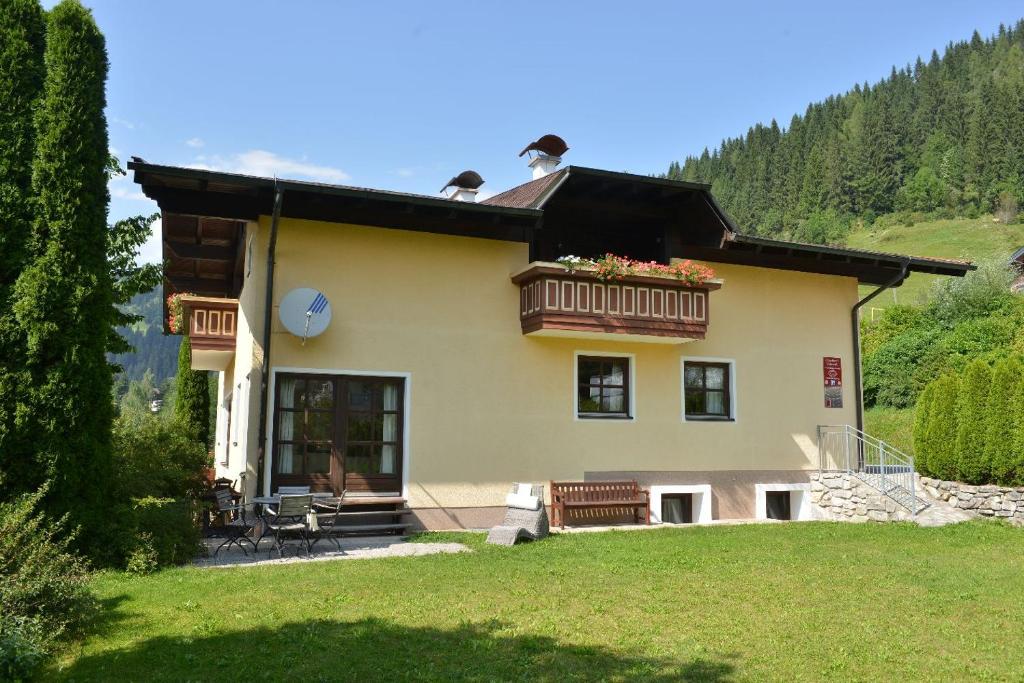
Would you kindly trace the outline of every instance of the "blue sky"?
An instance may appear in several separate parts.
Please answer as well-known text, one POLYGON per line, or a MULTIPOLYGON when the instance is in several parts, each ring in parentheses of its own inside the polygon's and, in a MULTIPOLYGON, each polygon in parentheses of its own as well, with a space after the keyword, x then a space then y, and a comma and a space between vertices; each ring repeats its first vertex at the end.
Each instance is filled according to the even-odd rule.
MULTIPOLYGON (((111 145, 123 163, 133 154, 155 162, 434 194, 451 176, 470 167, 486 178, 482 191, 493 194, 530 178, 519 149, 546 132, 561 134, 571 147, 564 162, 641 173, 662 173, 670 163, 775 117, 783 125, 810 102, 887 75, 892 64, 903 65, 978 30, 986 36, 1024 15, 1020 2, 941 2, 776 3, 604 2, 319 2, 87 0, 106 36, 111 64, 107 103, 111 145)), ((157 210, 127 178, 112 182, 111 219, 157 210)), ((159 259, 158 235, 142 252, 146 260, 159 259)))

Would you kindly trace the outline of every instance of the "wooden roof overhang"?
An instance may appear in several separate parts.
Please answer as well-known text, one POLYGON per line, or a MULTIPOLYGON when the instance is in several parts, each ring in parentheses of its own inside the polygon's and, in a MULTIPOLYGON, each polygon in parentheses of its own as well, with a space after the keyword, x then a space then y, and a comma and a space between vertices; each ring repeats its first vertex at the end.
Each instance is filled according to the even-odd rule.
POLYGON ((815 245, 762 238, 732 232, 725 235, 721 248, 712 249, 693 246, 685 247, 677 256, 726 263, 853 277, 863 284, 881 285, 891 283, 906 268, 908 274, 913 272, 960 277, 977 267, 970 262, 957 260, 916 257, 823 245, 815 245))
POLYGON ((202 296, 236 298, 240 292, 244 259, 244 224, 272 214, 275 190, 284 189, 281 215, 285 217, 514 241, 529 242, 543 215, 541 210, 491 206, 440 198, 319 183, 285 180, 153 164, 134 158, 127 166, 147 197, 156 201, 162 213, 166 293, 187 292, 202 296))

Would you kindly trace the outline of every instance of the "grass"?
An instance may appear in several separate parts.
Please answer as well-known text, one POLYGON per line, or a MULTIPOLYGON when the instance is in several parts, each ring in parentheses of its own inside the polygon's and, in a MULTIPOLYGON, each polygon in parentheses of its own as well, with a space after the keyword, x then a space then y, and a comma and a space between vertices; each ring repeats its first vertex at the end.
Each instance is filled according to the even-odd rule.
MULTIPOLYGON (((1007 258, 1018 247, 1024 245, 1024 224, 1005 225, 993 222, 992 215, 974 219, 960 218, 918 222, 912 226, 899 225, 855 231, 847 237, 849 247, 920 256, 960 258, 976 261, 998 256, 1007 258)), ((903 286, 882 294, 868 306, 881 308, 897 302, 904 304, 920 304, 937 276, 913 274, 903 286)), ((862 296, 874 288, 862 287, 862 296)))
POLYGON ((512 549, 486 546, 478 534, 430 534, 425 540, 461 540, 475 550, 467 554, 221 569, 179 568, 140 578, 104 573, 94 584, 108 610, 97 634, 73 648, 47 675, 58 680, 92 681, 345 680, 577 681, 604 680, 1006 680, 1020 677, 1024 662, 1024 531, 989 521, 931 530, 913 526, 810 523, 705 527, 565 535, 512 549))
POLYGON ((913 455, 913 428, 915 408, 895 408, 880 406, 875 406, 865 410, 864 415, 865 431, 869 434, 890 444, 908 454, 913 455))

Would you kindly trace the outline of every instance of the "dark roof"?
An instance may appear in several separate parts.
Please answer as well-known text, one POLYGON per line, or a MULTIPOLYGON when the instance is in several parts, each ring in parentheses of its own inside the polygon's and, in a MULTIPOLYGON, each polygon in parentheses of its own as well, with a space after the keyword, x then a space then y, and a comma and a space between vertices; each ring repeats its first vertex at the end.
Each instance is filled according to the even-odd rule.
POLYGON ((861 261, 874 261, 880 264, 898 264, 907 263, 909 271, 926 273, 950 275, 962 275, 967 271, 976 269, 975 265, 966 260, 911 256, 829 245, 822 245, 770 239, 737 233, 732 233, 727 238, 727 243, 736 244, 751 245, 763 251, 767 248, 777 253, 784 252, 795 255, 808 255, 817 258, 827 257, 861 261))
POLYGON ((164 255, 174 261, 180 278, 192 277, 193 283, 232 292, 237 288, 240 258, 239 221, 253 220, 273 212, 275 192, 284 190, 281 216, 530 243, 532 255, 557 257, 546 252, 570 247, 569 241, 596 253, 603 249, 634 249, 643 239, 648 248, 661 250, 649 258, 678 257, 856 277, 861 283, 887 283, 906 266, 909 271, 960 276, 975 267, 966 261, 906 256, 840 247, 797 243, 745 235, 713 198, 709 185, 571 165, 477 203, 407 193, 304 181, 287 180, 153 164, 135 158, 127 165, 147 196, 158 202, 167 226, 176 225, 177 232, 164 230, 164 255))
POLYGON ((501 206, 513 208, 537 208, 541 200, 547 196, 549 188, 553 189, 566 174, 569 168, 565 168, 558 171, 517 186, 482 201, 481 203, 486 205, 501 206))

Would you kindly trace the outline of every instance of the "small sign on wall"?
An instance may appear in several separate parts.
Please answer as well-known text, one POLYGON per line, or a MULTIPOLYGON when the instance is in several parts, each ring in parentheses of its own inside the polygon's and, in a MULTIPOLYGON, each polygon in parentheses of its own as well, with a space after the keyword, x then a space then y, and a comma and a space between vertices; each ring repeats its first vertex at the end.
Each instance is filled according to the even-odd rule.
POLYGON ((841 359, 837 357, 823 357, 824 400, 826 408, 843 408, 842 387, 842 368, 841 359))

